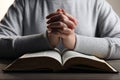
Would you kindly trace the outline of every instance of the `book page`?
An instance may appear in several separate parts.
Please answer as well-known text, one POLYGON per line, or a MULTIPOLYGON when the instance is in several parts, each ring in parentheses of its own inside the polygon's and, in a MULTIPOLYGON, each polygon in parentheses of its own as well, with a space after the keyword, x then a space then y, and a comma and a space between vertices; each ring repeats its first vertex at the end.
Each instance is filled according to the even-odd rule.
POLYGON ((95 60, 101 62, 103 62, 104 64, 105 61, 98 58, 94 56, 88 55, 87 55, 73 51, 67 51, 63 54, 62 58, 63 62, 63 64, 68 60, 72 58, 77 57, 85 58, 95 60))
POLYGON ((63 61, 63 64, 67 67, 69 67, 71 65, 72 68, 72 65, 84 65, 98 68, 102 70, 104 70, 110 72, 117 72, 117 70, 116 70, 104 60, 98 58, 94 56, 88 55, 87 55, 73 51, 68 51, 64 52, 64 53, 62 57, 63 61))
POLYGON ((55 70, 60 70, 61 68, 62 61, 61 60, 61 55, 56 51, 43 51, 41 52, 31 53, 25 54, 19 58, 14 61, 5 68, 4 71, 35 71, 48 70, 57 71, 55 70))
POLYGON ((40 52, 32 53, 25 54, 19 58, 28 58, 41 57, 48 57, 53 58, 60 62, 62 65, 61 55, 56 51, 44 51, 40 52))

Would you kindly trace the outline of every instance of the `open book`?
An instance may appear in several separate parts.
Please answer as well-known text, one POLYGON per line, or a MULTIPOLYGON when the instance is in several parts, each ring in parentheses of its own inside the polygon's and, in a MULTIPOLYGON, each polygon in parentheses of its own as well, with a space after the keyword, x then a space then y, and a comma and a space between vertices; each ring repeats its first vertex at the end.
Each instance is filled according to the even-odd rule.
POLYGON ((62 55, 57 51, 44 51, 42 52, 25 54, 7 66, 4 70, 5 71, 39 71, 50 70, 54 72, 65 71, 70 71, 79 72, 84 71, 84 70, 89 72, 90 71, 111 72, 117 72, 117 70, 116 70, 105 61, 94 56, 87 55, 73 51, 65 51, 62 55))

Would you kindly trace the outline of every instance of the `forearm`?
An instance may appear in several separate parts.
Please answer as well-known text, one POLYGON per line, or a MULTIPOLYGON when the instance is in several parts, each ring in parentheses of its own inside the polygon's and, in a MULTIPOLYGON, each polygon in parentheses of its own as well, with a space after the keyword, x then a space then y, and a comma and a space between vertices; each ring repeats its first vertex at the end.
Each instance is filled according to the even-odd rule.
POLYGON ((0 54, 1 52, 0 57, 7 58, 7 57, 10 58, 17 57, 25 53, 30 53, 40 51, 52 49, 47 40, 47 36, 46 38, 45 34, 40 34, 36 35, 33 35, 21 37, 11 38, 1 38, 0 41, 1 45, 0 46, 0 54))
POLYGON ((84 36, 76 35, 76 45, 74 50, 82 53, 96 56, 100 58, 107 58, 110 51, 110 49, 109 44, 107 40, 103 38, 97 38, 84 36))
POLYGON ((6 36, 0 35, 0 58, 9 58, 7 57, 12 58, 16 56, 17 56, 14 50, 13 45, 13 40, 16 38, 11 38, 6 36))

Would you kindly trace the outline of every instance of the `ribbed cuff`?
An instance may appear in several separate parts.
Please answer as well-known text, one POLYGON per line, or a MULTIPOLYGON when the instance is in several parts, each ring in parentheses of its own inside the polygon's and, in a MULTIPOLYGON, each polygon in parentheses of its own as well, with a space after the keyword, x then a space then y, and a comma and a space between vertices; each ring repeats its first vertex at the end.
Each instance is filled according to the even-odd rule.
POLYGON ((109 44, 107 40, 103 38, 99 38, 91 37, 84 36, 76 35, 76 41, 77 39, 76 44, 74 50, 78 52, 84 53, 85 54, 92 55, 96 56, 100 58, 106 58, 107 54, 108 56, 109 48, 109 44))
POLYGON ((35 52, 47 50, 53 49, 52 48, 49 43, 46 37, 46 33, 43 34, 40 34, 32 35, 21 37, 15 39, 14 43, 14 47, 16 52, 21 54, 35 52))

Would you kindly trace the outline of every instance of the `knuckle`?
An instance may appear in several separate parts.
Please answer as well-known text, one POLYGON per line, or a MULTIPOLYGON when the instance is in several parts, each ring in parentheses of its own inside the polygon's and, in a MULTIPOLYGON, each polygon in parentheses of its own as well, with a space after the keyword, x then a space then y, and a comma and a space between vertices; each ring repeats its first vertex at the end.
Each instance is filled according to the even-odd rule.
POLYGON ((71 21, 71 26, 75 26, 76 25, 72 22, 71 21))
POLYGON ((60 20, 63 22, 65 22, 68 21, 64 18, 60 20))
POLYGON ((64 14, 60 14, 60 19, 63 20, 64 20, 64 14))
POLYGON ((63 25, 63 22, 59 21, 61 22, 57 23, 61 26, 63 25))

